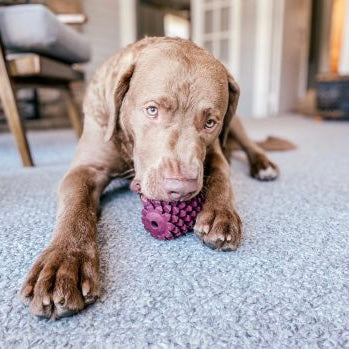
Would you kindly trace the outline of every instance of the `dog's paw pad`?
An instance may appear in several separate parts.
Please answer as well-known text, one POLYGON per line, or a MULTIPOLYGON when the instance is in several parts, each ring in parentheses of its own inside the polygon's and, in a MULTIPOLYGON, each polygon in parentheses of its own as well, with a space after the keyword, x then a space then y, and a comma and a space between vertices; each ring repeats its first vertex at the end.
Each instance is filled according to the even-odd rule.
POLYGON ((276 169, 271 166, 270 166, 265 169, 261 169, 255 174, 255 178, 260 179, 258 180, 266 181, 273 180, 277 178, 279 173, 278 173, 277 169, 276 169))
POLYGON ((237 249, 241 242, 242 232, 242 224, 238 215, 235 211, 226 209, 211 209, 205 208, 204 211, 199 214, 197 221, 194 227, 194 232, 205 245, 212 249, 223 251, 232 251, 237 249))
POLYGON ((279 175, 279 171, 278 167, 263 154, 257 154, 251 161, 251 176, 259 180, 264 181, 271 181, 276 179, 279 175))
POLYGON ((98 257, 95 252, 80 250, 64 250, 54 246, 45 250, 31 269, 21 291, 20 296, 24 304, 29 306, 30 312, 36 316, 56 319, 74 314, 82 309, 87 305, 92 303, 97 299, 99 292, 98 257))

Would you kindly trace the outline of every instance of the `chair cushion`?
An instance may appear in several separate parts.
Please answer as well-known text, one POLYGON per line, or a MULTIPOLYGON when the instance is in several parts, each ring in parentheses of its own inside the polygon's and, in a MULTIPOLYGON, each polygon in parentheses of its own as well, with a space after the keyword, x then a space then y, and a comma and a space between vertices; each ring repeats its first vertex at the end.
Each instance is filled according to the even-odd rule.
POLYGON ((81 63, 90 60, 90 47, 88 41, 80 34, 71 28, 59 21, 53 13, 44 6, 38 4, 36 5, 21 5, 6 7, 0 7, 0 28, 5 48, 15 52, 32 52, 58 59, 67 63, 81 63))

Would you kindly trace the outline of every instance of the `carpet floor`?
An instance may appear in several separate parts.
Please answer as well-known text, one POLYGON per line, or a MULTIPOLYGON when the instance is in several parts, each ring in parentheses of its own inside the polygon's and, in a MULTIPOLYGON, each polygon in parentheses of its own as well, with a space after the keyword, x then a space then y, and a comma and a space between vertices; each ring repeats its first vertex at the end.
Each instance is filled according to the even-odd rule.
POLYGON ((102 296, 96 303, 75 316, 54 321, 32 317, 18 299, 17 295, 29 267, 50 239, 55 220, 57 186, 73 155, 76 142, 72 130, 30 132, 29 137, 37 167, 30 169, 21 168, 11 135, 0 133, 0 348, 7 348, 237 348, 349 348, 349 123, 331 122, 319 122, 294 116, 285 117, 246 122, 251 135, 258 140, 269 134, 287 137, 298 145, 298 150, 282 153, 270 153, 271 158, 279 164, 282 174, 277 182, 261 183, 248 177, 247 165, 242 155, 236 154, 232 163, 232 177, 238 210, 244 223, 244 239, 239 251, 228 253, 215 252, 202 245, 192 233, 173 241, 162 242, 154 239, 143 229, 140 218, 141 203, 136 195, 128 191, 124 182, 115 182, 108 187, 101 201, 102 213, 99 225, 99 244, 101 260, 102 296))

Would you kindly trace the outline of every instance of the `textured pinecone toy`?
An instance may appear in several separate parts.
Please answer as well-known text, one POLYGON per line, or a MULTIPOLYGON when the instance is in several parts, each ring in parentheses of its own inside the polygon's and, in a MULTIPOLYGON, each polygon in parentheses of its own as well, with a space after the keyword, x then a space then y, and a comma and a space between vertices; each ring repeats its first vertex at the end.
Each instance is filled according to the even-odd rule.
POLYGON ((154 200, 142 199, 144 207, 142 211, 142 222, 146 230, 154 237, 161 240, 166 240, 174 239, 185 234, 193 228, 198 214, 202 210, 204 202, 204 197, 202 192, 190 200, 173 202, 154 200))

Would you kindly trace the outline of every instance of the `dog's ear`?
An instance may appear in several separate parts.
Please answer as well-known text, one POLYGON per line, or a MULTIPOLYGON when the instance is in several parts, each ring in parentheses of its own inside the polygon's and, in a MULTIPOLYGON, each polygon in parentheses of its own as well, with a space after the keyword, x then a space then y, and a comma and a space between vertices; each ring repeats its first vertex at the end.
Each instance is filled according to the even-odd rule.
POLYGON ((229 94, 229 98, 227 110, 223 121, 223 126, 219 137, 222 148, 224 148, 228 137, 229 129, 230 124, 232 119, 235 114, 240 94, 240 90, 238 85, 233 78, 228 72, 227 74, 229 94))
POLYGON ((131 60, 129 56, 126 60, 122 58, 119 61, 117 67, 117 71, 115 74, 111 74, 112 81, 105 83, 110 86, 106 92, 107 108, 108 114, 108 120, 105 134, 103 139, 107 142, 111 139, 117 126, 121 106, 124 98, 129 88, 129 86, 135 67, 134 60, 131 60))

